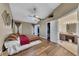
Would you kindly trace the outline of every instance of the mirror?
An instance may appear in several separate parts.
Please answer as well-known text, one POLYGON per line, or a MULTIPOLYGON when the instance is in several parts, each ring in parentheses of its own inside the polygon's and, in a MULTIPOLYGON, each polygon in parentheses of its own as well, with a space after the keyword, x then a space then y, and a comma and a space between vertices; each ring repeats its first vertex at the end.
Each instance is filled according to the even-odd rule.
POLYGON ((74 24, 66 24, 66 29, 68 33, 73 33, 71 34, 76 33, 76 23, 72 23, 74 24))

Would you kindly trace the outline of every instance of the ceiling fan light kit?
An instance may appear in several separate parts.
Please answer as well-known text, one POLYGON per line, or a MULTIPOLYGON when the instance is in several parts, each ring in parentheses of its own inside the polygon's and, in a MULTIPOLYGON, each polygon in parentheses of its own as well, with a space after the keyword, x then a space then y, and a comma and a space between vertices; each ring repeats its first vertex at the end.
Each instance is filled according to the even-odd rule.
POLYGON ((33 14, 32 12, 32 15, 31 15, 26 18, 32 19, 38 22, 42 19, 38 17, 40 16, 38 16, 36 15, 37 9, 35 6, 32 10, 33 14))

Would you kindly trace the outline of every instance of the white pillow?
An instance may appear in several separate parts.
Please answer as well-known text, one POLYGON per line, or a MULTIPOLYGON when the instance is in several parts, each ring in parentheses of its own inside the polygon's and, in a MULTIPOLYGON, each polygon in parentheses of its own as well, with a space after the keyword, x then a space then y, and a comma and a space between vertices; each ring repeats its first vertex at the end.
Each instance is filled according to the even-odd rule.
POLYGON ((20 44, 20 37, 18 35, 17 39, 19 46, 20 44))

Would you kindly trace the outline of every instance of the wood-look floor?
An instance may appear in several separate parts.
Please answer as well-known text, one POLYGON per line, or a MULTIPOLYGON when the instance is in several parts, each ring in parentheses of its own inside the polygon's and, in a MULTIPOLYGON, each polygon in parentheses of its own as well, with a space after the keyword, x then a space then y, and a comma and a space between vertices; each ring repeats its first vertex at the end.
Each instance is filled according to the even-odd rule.
POLYGON ((74 54, 73 54, 67 50, 63 48, 63 47, 58 44, 46 41, 45 39, 41 38, 42 39, 42 43, 41 43, 37 45, 27 49, 18 53, 12 56, 74 56, 74 54))

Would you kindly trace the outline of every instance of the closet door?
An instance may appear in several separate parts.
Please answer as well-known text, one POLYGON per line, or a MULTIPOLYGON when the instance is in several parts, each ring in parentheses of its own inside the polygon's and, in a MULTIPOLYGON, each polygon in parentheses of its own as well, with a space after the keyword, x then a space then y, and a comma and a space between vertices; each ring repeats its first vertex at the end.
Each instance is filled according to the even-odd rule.
POLYGON ((58 21, 57 20, 53 20, 52 22, 51 20, 50 32, 50 40, 53 42, 57 43, 58 41, 58 21))

